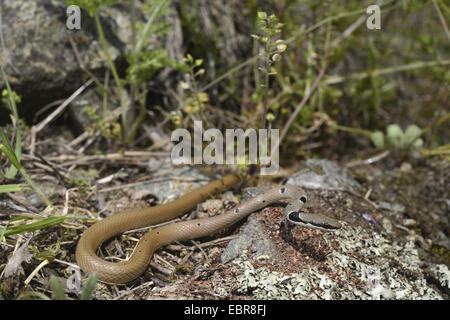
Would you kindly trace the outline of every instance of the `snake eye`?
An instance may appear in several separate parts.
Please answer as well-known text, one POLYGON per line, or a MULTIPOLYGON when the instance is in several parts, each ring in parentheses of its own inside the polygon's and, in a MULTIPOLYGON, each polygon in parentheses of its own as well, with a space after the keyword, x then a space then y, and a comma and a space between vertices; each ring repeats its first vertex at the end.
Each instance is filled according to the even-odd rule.
POLYGON ((300 199, 301 202, 306 203, 306 199, 307 200, 305 196, 301 196, 300 199))
POLYGON ((298 222, 302 223, 303 222, 300 218, 299 216, 299 212, 295 211, 288 213, 288 218, 291 222, 295 223, 298 222))
POLYGON ((291 212, 289 213, 288 214, 288 220, 292 221, 295 220, 295 215, 294 217, 295 213, 296 212, 291 212))

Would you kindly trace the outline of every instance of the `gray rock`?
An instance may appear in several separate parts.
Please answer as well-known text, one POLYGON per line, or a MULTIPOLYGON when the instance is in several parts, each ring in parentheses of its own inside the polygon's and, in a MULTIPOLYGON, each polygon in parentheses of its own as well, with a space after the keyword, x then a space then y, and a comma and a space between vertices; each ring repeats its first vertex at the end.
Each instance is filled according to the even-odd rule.
MULTIPOLYGON (((33 115, 38 109, 55 100, 66 98, 84 83, 84 72, 80 67, 69 39, 72 37, 85 67, 100 78, 108 66, 98 34, 94 19, 85 11, 81 9, 81 30, 68 30, 66 25, 67 17, 67 1, 55 0, 28 1, 24 0, 2 0, 0 8, 2 32, 4 43, 0 52, 0 56, 12 87, 22 97, 21 108, 32 112, 22 112, 26 115, 33 115)), ((119 73, 123 74, 126 67, 126 54, 133 48, 129 45, 132 43, 131 21, 128 5, 120 4, 100 9, 99 14, 105 37, 108 43, 109 53, 119 73)), ((171 14, 164 17, 173 28, 173 32, 159 39, 152 35, 151 45, 156 43, 161 47, 166 48, 170 56, 181 61, 183 57, 181 24, 175 9, 171 14)), ((167 86, 179 91, 173 83, 166 82, 169 70, 163 70, 155 79, 167 86)), ((149 13, 144 13, 141 7, 143 1, 136 1, 136 16, 144 22, 150 17, 149 13)), ((4 81, 0 76, 0 88, 4 88, 4 81)), ((89 100, 89 104, 93 105, 96 100, 89 100)), ((113 82, 111 77, 110 88, 113 89, 113 82)), ((78 114, 81 110, 75 109, 74 114, 78 114)))
POLYGON ((244 202, 261 194, 264 193, 264 190, 260 189, 262 188, 254 187, 248 187, 243 190, 243 192, 242 201, 244 202))
POLYGON ((306 168, 297 173, 287 180, 287 184, 290 184, 302 187, 314 189, 347 189, 353 191, 359 189, 359 183, 344 172, 344 171, 336 162, 324 159, 310 159, 306 161, 306 168))
MULTIPOLYGON (((279 258, 279 254, 274 243, 266 236, 266 233, 263 228, 254 215, 250 215, 247 223, 239 235, 239 237, 230 241, 221 256, 221 262, 226 263, 241 255, 244 250, 247 250, 253 252, 253 257, 256 259, 263 257, 268 258, 273 261, 279 258)), ((243 202, 244 202, 264 192, 262 189, 251 187, 253 188, 246 188, 243 193, 243 202)))
POLYGON ((448 250, 450 250, 450 240, 445 234, 445 233, 440 230, 435 230, 436 235, 436 239, 434 242, 439 245, 446 248, 448 250))
MULTIPOLYGON (((82 11, 82 25, 80 30, 72 31, 66 29, 66 12, 67 6, 65 1, 49 0, 34 1, 12 0, 4 0, 0 9, 2 16, 2 31, 6 52, 2 52, 5 57, 6 71, 12 86, 22 97, 21 107, 34 108, 42 106, 57 99, 66 97, 81 85, 83 72, 81 71, 68 38, 70 34, 78 45, 79 53, 89 70, 94 71, 106 66, 106 62, 102 59, 101 48, 94 22, 85 11, 82 11)), ((129 21, 124 14, 124 10, 116 7, 110 7, 110 16, 104 12, 100 14, 107 40, 110 45, 110 53, 113 61, 125 55, 126 43, 130 43, 131 31, 127 28, 121 28, 129 21)), ((0 78, 0 88, 5 85, 0 78)))
POLYGON ((226 263, 241 255, 244 250, 251 251, 254 258, 257 259, 264 257, 270 260, 275 261, 280 257, 276 247, 266 235, 262 227, 254 215, 248 217, 248 221, 244 228, 240 233, 238 238, 231 240, 221 255, 221 262, 226 263))
MULTIPOLYGON (((68 112, 70 121, 70 126, 77 135, 80 134, 89 127, 89 124, 95 124, 96 120, 89 118, 88 112, 86 112, 85 108, 91 108, 99 118, 107 123, 113 123, 120 113, 120 108, 116 108, 116 110, 112 110, 108 107, 107 111, 103 113, 103 95, 95 88, 93 89, 88 89, 79 96, 76 100, 72 102, 68 108, 68 112)), ((117 104, 109 96, 107 106, 113 106, 117 104)))
POLYGON ((159 173, 166 172, 168 175, 163 175, 158 178, 156 178, 154 182, 144 183, 131 189, 134 190, 152 194, 157 198, 159 203, 170 201, 179 197, 188 188, 196 188, 201 186, 210 180, 207 176, 201 173, 196 169, 188 166, 180 167, 172 166, 170 157, 166 159, 162 160, 157 168, 159 173), (176 180, 171 178, 176 176, 176 180), (173 187, 175 183, 177 187, 173 187), (183 180, 177 179, 182 178, 183 180))
POLYGON ((402 204, 398 203, 394 203, 392 204, 387 202, 381 201, 378 204, 380 209, 388 211, 392 211, 394 213, 402 213, 405 211, 405 207, 402 204))

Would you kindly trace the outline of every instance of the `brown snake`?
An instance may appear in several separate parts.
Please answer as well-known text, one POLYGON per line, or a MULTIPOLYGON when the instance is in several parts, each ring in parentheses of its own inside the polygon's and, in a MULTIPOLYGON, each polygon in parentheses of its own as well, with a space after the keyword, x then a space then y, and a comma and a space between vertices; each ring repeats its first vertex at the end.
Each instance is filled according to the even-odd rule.
POLYGON ((238 183, 241 179, 235 175, 228 175, 223 178, 209 183, 169 203, 143 209, 124 211, 110 216, 94 224, 83 233, 76 248, 76 259, 79 265, 85 272, 90 274, 95 272, 100 281, 111 284, 123 284, 135 279, 145 271, 155 250, 174 241, 180 241, 208 236, 232 225, 251 213, 281 199, 294 199, 285 209, 286 218, 292 223, 314 228, 329 230, 340 228, 339 222, 331 218, 316 214, 307 214, 298 212, 307 199, 301 188, 293 186, 286 186, 274 188, 239 205, 223 214, 212 217, 179 222, 155 228, 146 233, 139 241, 128 260, 116 263, 105 261, 96 254, 98 247, 105 241, 118 234, 131 229, 140 228, 160 223, 177 217, 195 208, 197 204, 205 200, 211 195, 238 183))

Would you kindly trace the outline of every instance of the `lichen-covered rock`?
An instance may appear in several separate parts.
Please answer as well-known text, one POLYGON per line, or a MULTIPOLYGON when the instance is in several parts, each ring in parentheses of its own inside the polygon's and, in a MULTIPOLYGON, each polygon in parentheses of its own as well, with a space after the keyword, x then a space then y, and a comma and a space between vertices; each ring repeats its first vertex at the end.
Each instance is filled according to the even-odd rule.
POLYGON ((421 268, 417 250, 413 242, 402 244, 390 241, 380 234, 369 234, 360 227, 354 227, 344 223, 342 230, 338 231, 340 247, 327 256, 327 271, 321 270, 312 263, 310 268, 302 270, 298 273, 284 274, 277 271, 272 271, 266 267, 255 267, 244 253, 233 261, 233 277, 238 285, 237 292, 250 296, 255 299, 442 299, 441 295, 428 285, 421 268))
POLYGON ((435 264, 429 267, 429 269, 434 278, 443 288, 450 289, 450 271, 446 265, 442 264, 435 264))

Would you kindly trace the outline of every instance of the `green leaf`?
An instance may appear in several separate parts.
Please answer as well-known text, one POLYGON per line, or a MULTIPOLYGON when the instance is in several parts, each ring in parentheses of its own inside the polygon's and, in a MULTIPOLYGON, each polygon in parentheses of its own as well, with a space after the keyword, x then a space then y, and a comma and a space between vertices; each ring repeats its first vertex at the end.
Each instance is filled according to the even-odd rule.
POLYGON ((175 70, 179 70, 186 71, 187 67, 186 65, 175 60, 169 57, 167 51, 163 49, 157 49, 155 50, 129 54, 128 57, 129 66, 127 70, 127 76, 129 81, 140 83, 144 83, 149 80, 152 79, 157 71, 165 67, 169 67, 175 70))
POLYGON ((3 142, 3 146, 1 143, 0 146, 0 153, 3 152, 7 157, 12 164, 19 170, 23 167, 22 166, 17 158, 14 150, 11 145, 9 140, 1 127, 0 128, 0 137, 3 142))
POLYGON ((75 5, 80 7, 87 11, 90 16, 93 17, 98 11, 101 7, 106 6, 114 5, 118 3, 118 0, 67 0, 66 3, 68 5, 75 5))
POLYGON ((261 20, 266 19, 267 17, 267 13, 265 12, 258 12, 257 15, 258 19, 261 20))
POLYGON ((12 192, 16 192, 21 191, 25 189, 30 189, 30 187, 26 185, 22 184, 6 184, 4 185, 0 185, 0 193, 12 192))
POLYGON ((12 110, 14 116, 18 121, 18 114, 13 91, 12 91, 6 74, 4 71, 3 67, 0 64, 0 68, 2 75, 2 77, 5 82, 5 83, 7 90, 9 100, 12 110))
POLYGON ((387 127, 387 141, 389 145, 397 148, 402 147, 402 145, 404 138, 404 134, 401 128, 396 124, 392 124, 387 127))
POLYGON ((166 2, 169 0, 161 0, 156 8, 155 8, 145 26, 140 39, 138 41, 135 48, 135 53, 137 53, 141 51, 143 47, 145 41, 149 36, 151 33, 152 29, 151 27, 154 21, 159 15, 160 11, 167 5, 170 3, 166 2))
MULTIPOLYGON (((2 77, 5 83, 7 89, 7 93, 9 101, 13 115, 13 120, 16 125, 19 118, 16 103, 16 97, 15 92, 12 91, 9 83, 8 78, 2 66, 0 64, 0 68, 2 75, 2 77)), ((21 132, 19 128, 17 128, 16 132, 15 155, 18 163, 21 157, 21 132)), ((17 166, 13 165, 8 170, 5 176, 6 178, 11 179, 17 175, 17 171, 21 169, 17 166)), ((7 139, 2 129, 2 140, 4 140, 4 144, 12 150, 13 150, 8 139, 7 139), (5 137, 8 142, 5 142, 5 137)), ((11 159, 10 160, 12 163, 11 159)))
POLYGON ((34 300, 38 299, 43 300, 51 300, 49 297, 44 294, 39 292, 27 291, 26 292, 22 292, 18 297, 17 300, 34 300))
POLYGON ((423 141, 420 137, 419 139, 415 140, 413 144, 414 147, 421 147, 423 145, 423 141))
POLYGON ((80 300, 89 300, 95 287, 97 281, 97 277, 95 273, 89 276, 87 280, 84 288, 80 297, 80 300))
POLYGON ((65 216, 43 217, 39 217, 19 216, 21 217, 16 217, 10 220, 10 222, 21 220, 37 219, 38 221, 30 223, 25 223, 17 224, 11 227, 6 228, 4 234, 5 236, 27 232, 35 231, 41 229, 47 228, 53 226, 58 225, 64 222, 69 219, 86 219, 83 217, 65 216))
POLYGON ((59 279, 53 276, 50 279, 50 286, 53 292, 55 301, 56 300, 65 300, 67 299, 62 285, 59 279))
POLYGON ((203 63, 203 59, 196 59, 195 62, 194 66, 197 67, 201 66, 203 63))
MULTIPOLYGON (((409 146, 412 145, 416 146, 415 144, 418 141, 422 131, 418 126, 414 125, 409 125, 411 126, 408 126, 405 132, 404 140, 405 146, 409 146)), ((418 145, 417 146, 422 146, 420 145, 422 144, 418 145)))
POLYGON ((384 140, 384 136, 383 132, 379 131, 374 131, 370 136, 370 138, 374 145, 379 148, 383 149, 385 146, 384 140))

